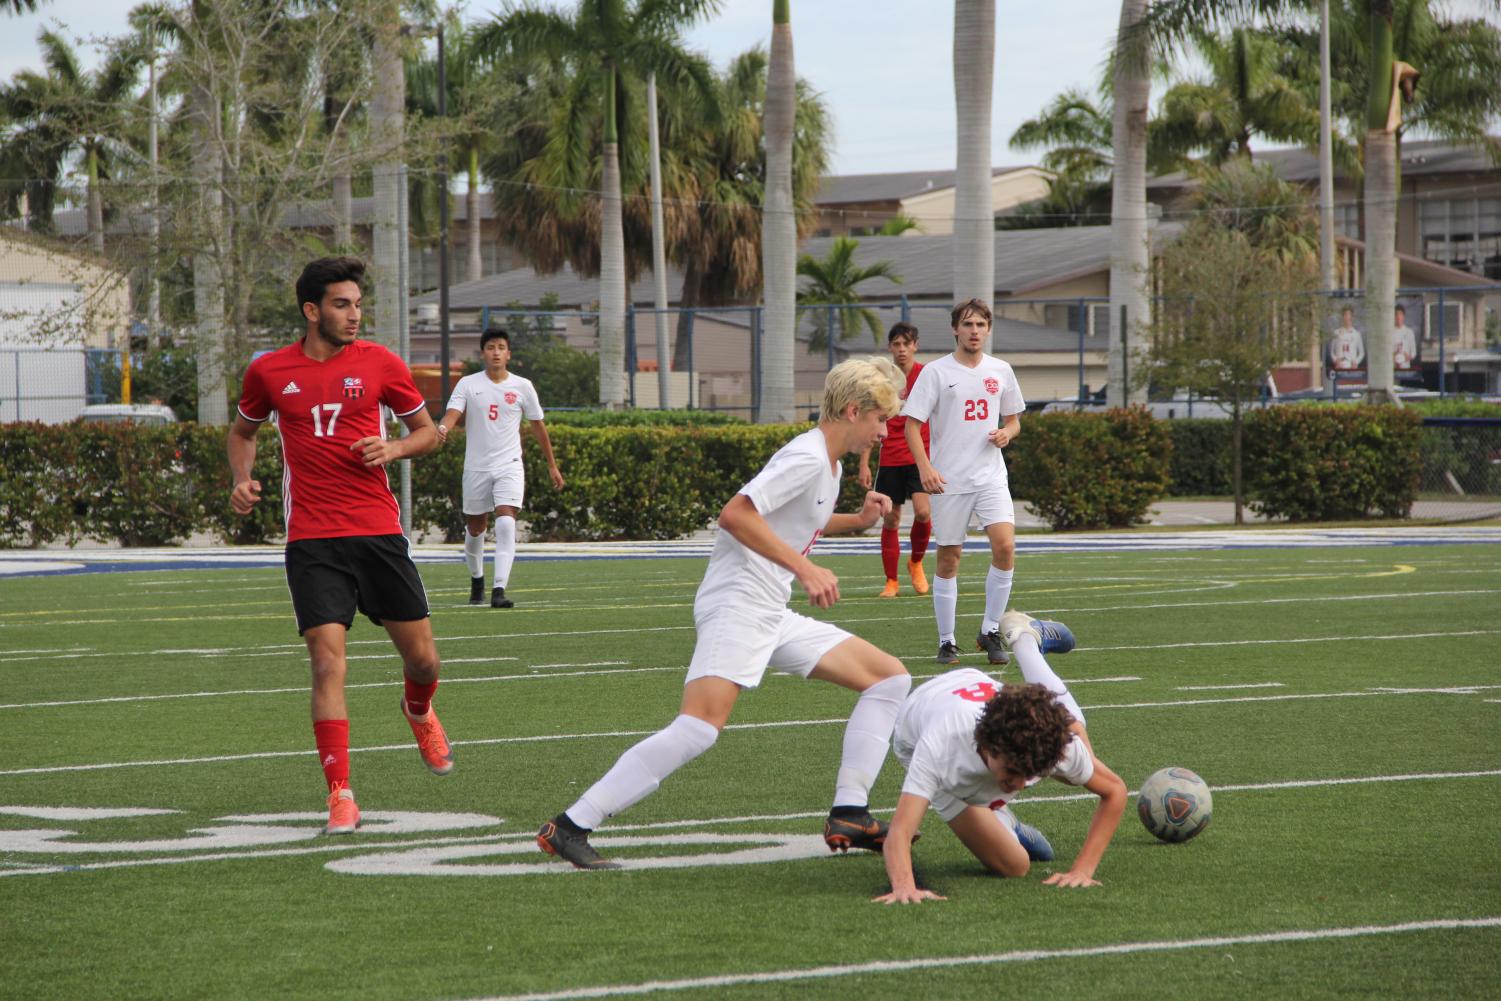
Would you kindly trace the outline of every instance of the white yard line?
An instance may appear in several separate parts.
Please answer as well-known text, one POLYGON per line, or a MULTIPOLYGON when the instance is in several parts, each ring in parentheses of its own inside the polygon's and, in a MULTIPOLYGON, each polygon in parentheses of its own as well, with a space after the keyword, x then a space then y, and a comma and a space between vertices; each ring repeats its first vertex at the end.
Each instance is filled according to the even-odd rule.
POLYGON ((860 975, 898 973, 925 970, 1151 953, 1176 952, 1185 950, 1307 942, 1426 932, 1501 928, 1501 916, 1414 921, 1395 924, 1316 928, 1184 939, 1128 942, 1063 949, 1037 949, 962 956, 937 956, 746 973, 587 987, 516 995, 492 995, 482 1001, 550 1001, 644 995, 687 990, 713 990, 745 985, 828 980, 860 975))
MULTIPOLYGON (((155 767, 298 757, 315 753, 310 747, 296 750, 256 752, 238 754, 21 768, 0 771, 0 777, 47 774, 143 767, 155 767)), ((1157 708, 1256 702, 1311 700, 1364 697, 1373 698, 1434 694, 1430 691, 1399 691, 1365 690, 1338 692, 1292 694, 1091 705, 1081 706, 1088 711, 1157 708)), ((622 731, 487 738, 451 741, 457 747, 470 747, 555 741, 650 736, 655 730, 622 731)), ((848 724, 847 716, 827 719, 776 721, 748 724, 728 724, 724 730, 753 730, 792 727, 848 724)), ((401 744, 351 748, 350 753, 395 752, 409 753, 413 747, 409 742, 401 744)), ((1473 694, 1472 688, 1452 691, 1458 695, 1473 694)))
POLYGON ((1204 691, 1275 688, 1285 687, 1285 683, 1275 682, 1266 682, 1262 683, 1254 683, 1219 685, 1185 686, 1176 686, 1175 691, 1204 691))

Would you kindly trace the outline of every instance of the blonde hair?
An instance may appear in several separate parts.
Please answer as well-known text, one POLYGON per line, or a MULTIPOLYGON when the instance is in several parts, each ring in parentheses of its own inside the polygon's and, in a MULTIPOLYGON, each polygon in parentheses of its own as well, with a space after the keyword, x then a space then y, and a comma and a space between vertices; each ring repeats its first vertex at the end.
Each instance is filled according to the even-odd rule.
POLYGON ((830 370, 826 378, 820 420, 826 422, 839 419, 849 405, 856 404, 860 411, 878 410, 890 417, 896 415, 900 405, 900 394, 905 385, 905 377, 900 370, 888 357, 872 357, 847 359, 830 370))

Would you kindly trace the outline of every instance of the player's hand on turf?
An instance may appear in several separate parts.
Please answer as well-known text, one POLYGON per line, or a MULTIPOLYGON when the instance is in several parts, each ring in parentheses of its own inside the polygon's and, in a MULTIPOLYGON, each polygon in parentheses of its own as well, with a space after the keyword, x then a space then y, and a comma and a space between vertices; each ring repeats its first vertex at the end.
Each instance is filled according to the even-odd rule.
POLYGON ((1070 871, 1052 875, 1043 881, 1044 885, 1048 885, 1064 887, 1082 887, 1101 886, 1100 882, 1085 874, 1070 871))
POLYGON ((350 447, 351 452, 358 456, 366 467, 381 467, 400 457, 399 448, 396 441, 375 436, 370 436, 354 442, 350 447))
POLYGON ((243 515, 248 514, 259 501, 262 487, 258 480, 251 479, 235 484, 232 490, 230 500, 232 509, 236 514, 243 515))
POLYGON ((830 607, 838 601, 839 596, 837 576, 829 570, 808 561, 807 569, 797 575, 799 583, 808 595, 810 603, 815 607, 823 608, 830 607))
POLYGON ((554 488, 559 490, 563 489, 565 485, 565 481, 560 469, 556 466, 552 466, 549 470, 550 477, 553 484, 554 488))
POLYGON ((867 528, 886 516, 891 511, 892 505, 891 499, 886 495, 872 491, 868 491, 865 497, 861 512, 861 518, 867 522, 867 528))
POLYGON ((930 473, 920 474, 922 485, 929 494, 942 494, 947 481, 936 468, 932 468, 930 473))
POLYGON ((928 900, 946 900, 947 898, 930 890, 914 888, 906 891, 895 891, 873 898, 873 902, 877 902, 886 905, 897 903, 901 904, 918 903, 928 900))
POLYGON ((867 463, 859 466, 857 473, 857 483, 864 489, 869 490, 873 484, 873 479, 870 468, 867 463))

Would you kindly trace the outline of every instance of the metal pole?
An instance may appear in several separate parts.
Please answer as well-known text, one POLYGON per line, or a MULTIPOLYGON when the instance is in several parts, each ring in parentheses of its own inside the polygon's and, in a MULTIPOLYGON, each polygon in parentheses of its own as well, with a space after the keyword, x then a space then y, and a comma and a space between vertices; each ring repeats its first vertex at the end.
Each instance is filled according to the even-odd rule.
MULTIPOLYGON (((1320 270, 1323 291, 1326 296, 1331 294, 1336 282, 1335 271, 1332 141, 1329 16, 1329 1, 1321 0, 1320 61, 1320 270)), ((1321 378, 1323 337, 1322 329, 1310 357, 1310 388, 1317 388, 1321 378)), ((1325 298, 1326 306, 1334 300, 1325 298)))
POLYGON ((904 293, 899 296, 900 308, 900 318, 902 322, 911 323, 911 306, 907 294, 904 293))
MULTIPOLYGON (((409 255, 407 166, 403 163, 397 167, 397 234, 399 242, 397 257, 397 285, 395 326, 397 331, 398 353, 403 363, 410 366, 410 354, 408 316, 409 255)), ((411 460, 400 460, 400 517, 403 534, 411 537, 412 530, 411 460)), ((400 433, 404 437, 410 433, 403 422, 400 433)))
MULTIPOLYGON (((450 350, 449 251, 450 229, 448 159, 446 146, 440 146, 438 162, 438 182, 440 194, 439 289, 440 351, 440 409, 446 406, 450 393, 450 350)), ((437 77, 438 81, 437 114, 440 120, 446 118, 446 60, 444 27, 441 20, 437 28, 437 77)), ((472 227, 479 225, 479 219, 467 219, 467 226, 472 227)))
POLYGON ((1123 303, 1120 306, 1120 329, 1122 333, 1122 372, 1123 398, 1128 406, 1130 402, 1130 391, 1129 368, 1130 359, 1128 330, 1127 323, 1127 304, 1123 303))
MULTIPOLYGON (((835 338, 836 308, 833 304, 826 307, 828 359, 827 369, 831 370, 835 364, 835 349, 834 344, 835 338)), ((796 394, 794 389, 794 400, 796 394)))
POLYGON ((633 410, 636 404, 635 388, 636 372, 638 365, 636 335, 636 310, 633 302, 628 301, 626 308, 626 358, 629 404, 633 410))
POLYGON ((1088 394, 1088 390, 1085 374, 1085 341, 1087 336, 1089 304, 1082 298, 1079 302, 1078 343, 1078 404, 1082 405, 1085 401, 1088 394))
POLYGON ((1444 291, 1441 287, 1438 291, 1438 314, 1437 333, 1439 348, 1438 373, 1439 390, 1441 398, 1445 395, 1447 376, 1445 365, 1445 318, 1444 291))
POLYGON ((156 57, 153 34, 150 40, 149 85, 150 99, 148 129, 148 149, 150 166, 151 206, 149 217, 151 244, 148 266, 148 324, 150 329, 148 336, 160 336, 160 284, 156 275, 160 251, 160 223, 157 180, 158 156, 158 120, 156 57))
POLYGON ((655 301, 655 346, 658 364, 659 410, 669 407, 669 348, 667 307, 668 303, 665 254, 657 96, 654 73, 648 75, 648 93, 653 266, 655 301))

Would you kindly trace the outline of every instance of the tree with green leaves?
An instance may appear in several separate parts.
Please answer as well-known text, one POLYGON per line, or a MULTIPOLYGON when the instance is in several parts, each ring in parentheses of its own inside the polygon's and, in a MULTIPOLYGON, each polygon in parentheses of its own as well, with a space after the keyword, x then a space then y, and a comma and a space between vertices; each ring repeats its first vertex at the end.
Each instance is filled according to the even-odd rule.
POLYGON ((1237 26, 1224 33, 1200 27, 1190 29, 1190 48, 1208 68, 1208 76, 1179 80, 1163 94, 1158 125, 1163 143, 1185 160, 1190 153, 1203 153, 1205 163, 1216 167, 1232 157, 1252 157, 1252 139, 1316 148, 1318 140, 1318 111, 1297 84, 1282 73, 1282 42, 1274 33, 1256 26, 1237 26))
POLYGON ((626 265, 620 167, 621 123, 629 119, 627 77, 638 83, 654 72, 660 85, 674 84, 708 108, 712 102, 712 79, 706 61, 681 47, 680 29, 719 9, 720 0, 581 0, 570 16, 536 7, 509 5, 477 34, 475 45, 494 58, 543 58, 566 64, 575 70, 552 125, 548 142, 550 155, 541 159, 535 179, 560 192, 560 202, 576 216, 585 206, 584 192, 597 192, 600 217, 600 314, 598 323, 601 403, 611 409, 625 405, 624 353, 625 339, 626 265), (596 134, 600 138, 598 158, 594 152, 596 134))
MULTIPOLYGON (((763 133, 769 56, 759 46, 737 56, 715 79, 718 115, 671 131, 668 155, 681 163, 677 188, 664 185, 680 211, 667 254, 684 273, 673 368, 687 370, 695 307, 744 301, 758 292, 762 284, 762 211, 766 166, 763 133)), ((827 106, 806 81, 796 81, 791 166, 796 237, 807 237, 817 217, 812 199, 827 168, 833 129, 827 106)))
POLYGON ((871 279, 884 278, 895 283, 903 281, 891 262, 885 260, 862 266, 854 260, 860 241, 842 236, 834 239, 827 255, 822 260, 803 253, 797 260, 797 274, 808 280, 797 294, 797 302, 811 317, 813 327, 809 343, 809 353, 827 349, 831 331, 837 344, 848 341, 864 328, 870 332, 874 344, 881 345, 885 331, 876 311, 858 306, 862 299, 858 286, 871 279), (833 310, 806 307, 833 306, 833 310))
POLYGON ((1243 524, 1242 434, 1245 409, 1256 400, 1273 368, 1305 358, 1318 329, 1322 309, 1318 296, 1318 221, 1304 191, 1277 178, 1269 167, 1235 160, 1209 177, 1197 196, 1200 212, 1174 243, 1161 254, 1156 271, 1159 293, 1148 335, 1147 364, 1132 375, 1134 385, 1188 390, 1227 405, 1233 425, 1231 462, 1236 524, 1243 524))
POLYGON ((9 176, 27 178, 26 188, 7 192, 10 212, 23 189, 28 196, 29 224, 43 232, 50 232, 57 191, 67 162, 74 156, 80 157, 86 183, 86 213, 89 244, 97 254, 104 251, 104 200, 101 183, 110 176, 112 163, 127 148, 124 137, 143 52, 131 45, 114 48, 100 70, 84 71, 76 53, 60 33, 46 28, 37 37, 46 71, 22 70, 0 92, 0 116, 10 122, 10 133, 0 148, 0 161, 9 176))

